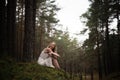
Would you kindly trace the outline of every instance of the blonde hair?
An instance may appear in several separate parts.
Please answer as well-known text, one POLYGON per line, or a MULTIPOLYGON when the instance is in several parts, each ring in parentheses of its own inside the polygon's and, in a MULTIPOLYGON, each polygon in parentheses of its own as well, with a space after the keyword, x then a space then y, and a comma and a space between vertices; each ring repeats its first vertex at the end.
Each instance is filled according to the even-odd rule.
POLYGON ((56 52, 57 52, 57 47, 55 42, 54 41, 52 42, 51 41, 47 47, 50 48, 48 47, 52 44, 54 45, 54 49, 51 51, 56 52))

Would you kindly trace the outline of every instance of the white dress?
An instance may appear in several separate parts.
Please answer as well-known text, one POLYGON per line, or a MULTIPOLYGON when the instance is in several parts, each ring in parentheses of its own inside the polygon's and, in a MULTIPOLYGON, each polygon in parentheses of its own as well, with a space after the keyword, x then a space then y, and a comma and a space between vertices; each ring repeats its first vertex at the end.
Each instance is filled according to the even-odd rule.
POLYGON ((40 55, 38 59, 38 64, 50 67, 51 67, 55 68, 54 67, 52 63, 52 57, 48 55, 49 54, 44 52, 46 51, 43 50, 40 55))

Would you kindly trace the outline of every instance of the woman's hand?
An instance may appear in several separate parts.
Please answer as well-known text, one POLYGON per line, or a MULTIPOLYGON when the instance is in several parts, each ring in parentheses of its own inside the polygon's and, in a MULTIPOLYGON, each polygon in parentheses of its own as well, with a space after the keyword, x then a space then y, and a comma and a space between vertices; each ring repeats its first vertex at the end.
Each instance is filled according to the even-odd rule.
POLYGON ((52 52, 54 52, 49 48, 45 48, 45 52, 51 56, 52 56, 52 52))

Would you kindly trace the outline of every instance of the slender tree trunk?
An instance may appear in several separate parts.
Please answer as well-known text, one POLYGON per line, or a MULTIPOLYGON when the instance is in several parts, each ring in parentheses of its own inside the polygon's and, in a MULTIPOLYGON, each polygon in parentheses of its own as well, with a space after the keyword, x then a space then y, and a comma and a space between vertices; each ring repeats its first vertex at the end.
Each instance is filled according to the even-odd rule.
POLYGON ((21 15, 21 22, 20 35, 20 61, 22 61, 23 53, 23 45, 24 33, 24 0, 21 0, 21 4, 22 2, 21 7, 22 10, 21 15))
POLYGON ((24 37, 24 41, 23 52, 24 50, 23 54, 24 52, 23 57, 23 61, 25 62, 29 62, 33 60, 33 57, 35 45, 35 29, 33 15, 33 1, 35 0, 25 0, 25 28, 24 32, 25 30, 24 37))
POLYGON ((93 75, 93 69, 91 69, 91 80, 94 80, 93 75))
POLYGON ((84 74, 84 80, 87 80, 86 68, 85 67, 84 74))
POLYGON ((0 31, 0 48, 1 56, 5 54, 6 52, 7 54, 7 43, 6 45, 7 41, 7 36, 6 31, 7 33, 6 22, 6 5, 5 0, 0 0, 0 26, 1 24, 0 31))
POLYGON ((103 41, 104 46, 103 44, 102 49, 103 47, 102 51, 103 49, 102 56, 103 64, 104 70, 104 74, 107 75, 108 71, 107 73, 108 70, 107 65, 107 61, 106 57, 107 57, 105 52, 106 46, 105 45, 105 41, 103 41))
MULTIPOLYGON (((19 48, 20 50, 19 45, 19 21, 20 17, 19 19, 20 15, 20 11, 19 13, 20 9, 18 4, 17 7, 16 6, 17 10, 16 12, 18 13, 15 15, 19 16, 16 18, 17 23, 18 21, 16 28, 16 42, 15 40, 16 44, 16 49, 15 50, 17 51, 15 51, 17 54, 17 61, 19 61, 19 55, 20 57, 19 52, 19 48)), ((18 3, 18 1, 16 2, 18 3)))
POLYGON ((83 80, 82 76, 82 72, 80 72, 79 75, 79 79, 82 80, 83 80))
MULTIPOLYGON (((99 76, 99 80, 102 80, 102 72, 101 63, 100 52, 98 50, 98 68, 99 76)), ((99 47, 98 48, 99 50, 99 47)))
MULTIPOLYGON (((120 15, 120 11, 118 7, 116 14, 118 15, 116 15, 117 17, 117 25, 118 33, 120 36, 120 17, 119 19, 120 15)), ((116 0, 116 5, 119 5, 120 3, 120 1, 118 0, 116 0)))
POLYGON ((101 57, 100 53, 99 42, 99 37, 98 30, 96 28, 97 32, 97 51, 98 63, 98 68, 99 76, 99 80, 103 79, 102 78, 102 72, 101 63, 101 59, 100 55, 101 57))
POLYGON ((35 39, 35 29, 36 23, 35 25, 36 21, 36 0, 33 0, 33 25, 34 29, 33 27, 34 31, 34 34, 33 32, 34 38, 34 45, 33 43, 34 48, 33 59, 36 60, 36 56, 35 47, 36 49, 35 41, 36 37, 35 39))
POLYGON ((109 37, 109 32, 108 23, 108 19, 107 17, 106 24, 106 34, 105 32, 106 36, 105 38, 106 42, 106 51, 107 57, 106 55, 107 61, 107 67, 108 69, 107 74, 111 73, 112 69, 112 61, 110 48, 109 37))
MULTIPOLYGON (((118 48, 119 58, 119 62, 118 60, 119 64, 118 62, 119 66, 120 67, 120 11, 118 7, 117 11, 116 15, 117 13, 116 17, 117 15, 117 23, 118 35, 118 42, 119 40, 118 44, 118 48)), ((117 6, 118 5, 120 4, 120 1, 118 0, 116 2, 117 6)), ((120 71, 120 69, 119 67, 118 71, 120 71)))
POLYGON ((18 3, 17 8, 17 17, 18 15, 17 20, 17 25, 16 38, 17 39, 16 42, 17 43, 16 48, 17 57, 17 61, 20 61, 20 52, 21 54, 20 46, 21 44, 20 43, 21 39, 20 34, 21 24, 20 24, 22 16, 21 18, 21 8, 20 4, 21 6, 20 0, 17 0, 17 5, 18 3))
POLYGON ((105 32, 105 36, 106 50, 106 57, 107 61, 106 59, 107 63, 107 76, 110 72, 111 74, 112 68, 112 61, 110 47, 109 34, 109 13, 108 15, 109 11, 108 13, 109 9, 109 3, 108 5, 109 1, 110 0, 105 0, 105 2, 104 2, 106 6, 105 7, 105 28, 106 28, 105 32))
POLYGON ((41 24, 40 29, 40 31, 38 31, 38 35, 40 35, 39 38, 39 49, 37 57, 37 60, 42 50, 43 42, 44 41, 43 38, 44 34, 43 27, 44 29, 43 25, 43 21, 41 21, 40 24, 41 24))
MULTIPOLYGON (((106 70, 107 72, 106 67, 106 62, 105 58, 106 60, 105 55, 106 57, 105 50, 105 42, 103 38, 101 41, 102 45, 103 43, 102 48, 102 54, 100 55, 102 55, 101 59, 103 59, 101 61, 103 65, 103 67, 101 65, 102 70, 103 69, 103 72, 106 76, 106 70)), ((101 21, 101 25, 102 29, 101 32, 105 31, 104 30, 103 27, 104 29, 103 24, 105 23, 101 21)))
POLYGON ((15 26, 16 20, 16 0, 7 0, 7 36, 8 40, 7 38, 8 42, 8 51, 9 55, 14 57, 15 53, 15 36, 16 24, 15 26))

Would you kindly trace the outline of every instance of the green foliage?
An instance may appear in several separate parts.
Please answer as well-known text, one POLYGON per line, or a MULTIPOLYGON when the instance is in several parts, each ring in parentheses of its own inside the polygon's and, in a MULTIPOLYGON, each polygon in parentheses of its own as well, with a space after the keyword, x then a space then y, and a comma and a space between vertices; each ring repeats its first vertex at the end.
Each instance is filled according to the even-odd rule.
POLYGON ((12 80, 13 73, 12 72, 12 67, 14 63, 13 64, 12 59, 8 58, 10 59, 2 60, 0 60, 0 80, 8 80, 8 79, 12 80))
POLYGON ((70 77, 68 73, 66 73, 62 70, 59 70, 48 67, 38 65, 37 63, 16 63, 9 59, 10 60, 0 60, 0 80, 9 80, 7 79, 12 80, 70 80, 69 77, 70 77))
MULTIPOLYGON (((109 48, 111 47, 111 43, 112 45, 118 41, 114 39, 112 42, 110 38, 111 37, 111 33, 110 29, 114 30, 113 31, 113 35, 115 30, 112 29, 115 29, 110 27, 110 25, 116 17, 117 21, 117 25, 119 24, 119 13, 120 9, 117 8, 119 3, 120 3, 119 0, 88 0, 91 2, 90 7, 87 12, 82 15, 81 17, 85 19, 82 20, 86 20, 83 22, 86 24, 87 28, 89 31, 89 38, 84 41, 83 48, 85 51, 85 58, 86 62, 84 62, 90 69, 91 65, 93 69, 93 67, 98 67, 99 75, 101 77, 100 75, 105 72, 106 73, 113 72, 111 71, 115 69, 113 69, 110 62, 112 62, 116 64, 120 64, 119 63, 115 63, 119 61, 118 59, 120 59, 117 57, 115 58, 114 56, 118 55, 113 53, 119 53, 119 50, 118 52, 117 47, 112 47, 110 50, 109 48), (111 67, 110 68, 110 69, 107 68, 111 67), (113 60, 115 59, 116 61, 113 60)), ((81 31, 84 33, 86 30, 81 31)), ((116 70, 120 70, 116 68, 115 70, 116 70)), ((113 63, 114 67, 116 67, 113 63)), ((118 26, 114 26, 117 27, 119 27, 118 26)), ((119 28, 118 31, 119 33, 119 28)), ((114 37, 116 36, 115 34, 114 37)), ((120 44, 115 44, 118 45, 120 44)), ((111 79, 106 79, 109 80, 111 79)), ((117 72, 119 71, 115 71, 117 72)), ((118 65, 117 66, 118 68, 118 65)))

